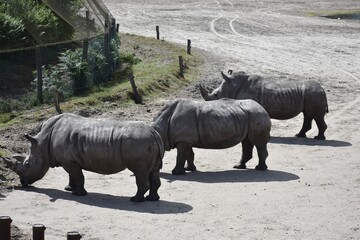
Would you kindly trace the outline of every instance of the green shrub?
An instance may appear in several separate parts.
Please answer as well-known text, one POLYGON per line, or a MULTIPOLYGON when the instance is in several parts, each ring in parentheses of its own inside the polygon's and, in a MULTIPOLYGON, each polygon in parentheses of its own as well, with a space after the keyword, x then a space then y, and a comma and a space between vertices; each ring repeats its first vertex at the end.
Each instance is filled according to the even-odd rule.
POLYGON ((28 44, 32 41, 31 40, 30 36, 25 32, 25 27, 24 23, 20 20, 4 13, 0 13, 0 48, 2 49, 6 49, 20 47, 28 44))
POLYGON ((61 70, 68 73, 70 77, 73 82, 73 88, 74 94, 84 93, 88 86, 87 85, 87 75, 89 74, 87 70, 87 63, 82 60, 82 49, 78 48, 79 49, 71 50, 66 50, 65 52, 61 53, 60 54, 59 59, 60 61, 59 66, 61 70))

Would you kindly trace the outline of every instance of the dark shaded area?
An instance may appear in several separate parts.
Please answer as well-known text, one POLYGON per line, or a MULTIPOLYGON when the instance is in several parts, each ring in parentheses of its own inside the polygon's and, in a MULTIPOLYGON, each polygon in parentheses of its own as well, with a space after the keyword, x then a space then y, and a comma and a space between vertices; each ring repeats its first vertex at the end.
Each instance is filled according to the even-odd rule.
POLYGON ((280 144, 300 145, 317 146, 322 146, 341 147, 348 147, 353 145, 349 142, 337 140, 318 140, 310 138, 306 138, 288 137, 275 137, 271 136, 269 143, 280 144))
POLYGON ((193 209, 190 205, 182 203, 172 202, 161 200, 153 202, 146 201, 138 203, 130 201, 130 196, 127 197, 123 196, 116 196, 108 194, 96 193, 89 192, 86 196, 81 196, 83 197, 73 195, 69 192, 64 191, 55 189, 39 188, 31 186, 26 188, 18 187, 15 189, 18 191, 30 191, 46 195, 50 197, 50 201, 54 202, 59 199, 77 202, 83 204, 94 206, 102 208, 106 208, 120 210, 140 212, 158 214, 168 214, 185 213, 190 211, 193 209))
POLYGON ((213 183, 236 182, 268 182, 279 181, 279 182, 296 180, 300 177, 294 174, 281 171, 273 170, 268 170, 262 171, 250 169, 240 170, 233 169, 235 170, 218 171, 214 172, 203 172, 199 171, 189 172, 184 175, 173 175, 170 173, 161 172, 159 177, 167 179, 169 182, 178 181, 191 181, 207 183, 213 183))

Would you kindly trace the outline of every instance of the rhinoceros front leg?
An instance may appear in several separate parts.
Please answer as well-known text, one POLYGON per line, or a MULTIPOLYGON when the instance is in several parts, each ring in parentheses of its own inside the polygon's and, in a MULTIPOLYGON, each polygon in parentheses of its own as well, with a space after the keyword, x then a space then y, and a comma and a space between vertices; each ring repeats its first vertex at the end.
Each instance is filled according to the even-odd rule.
POLYGON ((252 154, 254 146, 254 144, 252 144, 249 140, 247 136, 242 142, 242 157, 239 163, 234 166, 234 168, 239 169, 246 169, 246 163, 251 159, 253 155, 252 154))
POLYGON ((186 160, 188 160, 188 164, 187 169, 192 171, 196 169, 196 167, 194 164, 194 154, 192 150, 192 145, 188 143, 178 143, 177 146, 177 159, 175 168, 172 170, 172 174, 177 175, 182 175, 186 173, 185 168, 184 168, 186 160))
POLYGON ((304 118, 303 123, 302 129, 301 129, 299 133, 294 136, 301 138, 305 138, 306 136, 306 132, 310 130, 312 125, 312 120, 314 119, 305 113, 303 113, 304 118))
POLYGON ((87 195, 87 191, 84 189, 84 185, 85 179, 80 166, 76 164, 62 164, 62 165, 66 172, 68 172, 68 173, 70 177, 70 185, 72 193, 73 194, 79 196, 83 196, 87 195))
POLYGON ((73 178, 69 175, 69 183, 66 187, 65 185, 65 190, 68 191, 72 191, 76 188, 75 183, 73 178))

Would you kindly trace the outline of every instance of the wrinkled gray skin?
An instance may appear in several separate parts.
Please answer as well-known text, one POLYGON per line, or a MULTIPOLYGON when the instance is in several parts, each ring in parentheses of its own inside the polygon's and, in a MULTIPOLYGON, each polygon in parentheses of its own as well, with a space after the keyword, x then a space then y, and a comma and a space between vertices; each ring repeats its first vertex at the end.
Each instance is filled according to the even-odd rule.
POLYGON ((234 168, 245 169, 247 163, 252 157, 252 153, 254 145, 256 146, 259 158, 259 163, 256 167, 257 170, 266 170, 267 168, 265 161, 268 155, 267 146, 269 138, 271 123, 269 116, 262 106, 251 100, 243 100, 223 99, 209 102, 184 99, 178 99, 166 104, 158 113, 151 124, 159 133, 163 140, 166 152, 177 147, 177 158, 176 165, 172 172, 174 175, 185 174, 185 170, 192 171, 196 170, 194 163, 194 156, 193 147, 208 149, 222 149, 234 146, 241 142, 243 150, 241 160, 234 168), (184 168, 186 160, 188 165, 184 168))
POLYGON ((62 166, 69 175, 69 185, 64 188, 76 195, 82 196, 88 194, 84 188, 84 176, 81 169, 101 174, 113 174, 121 171, 127 168, 133 172, 136 178, 137 192, 135 196, 130 199, 133 201, 145 201, 144 194, 150 189, 149 195, 145 199, 152 201, 160 199, 157 191, 160 186, 159 170, 162 165, 162 160, 164 153, 164 147, 160 136, 154 129, 142 122, 128 121, 129 122, 106 119, 96 119, 86 118, 73 114, 62 114, 49 119, 43 124, 40 132, 34 137, 27 135, 25 136, 31 143, 30 153, 22 163, 18 163, 13 169, 20 177, 21 184, 25 187, 42 178, 46 173, 50 167, 57 167, 62 166))
POLYGON ((324 132, 327 128, 324 117, 328 110, 327 98, 324 90, 317 81, 291 82, 280 82, 268 80, 256 75, 248 75, 243 72, 235 72, 229 70, 230 76, 226 76, 223 72, 221 72, 223 79, 221 85, 210 93, 202 86, 200 86, 201 95, 206 100, 214 100, 222 98, 243 99, 253 99, 262 105, 266 110, 271 118, 281 120, 293 118, 302 112, 304 117, 303 125, 301 131, 295 136, 300 137, 306 137, 306 132, 311 130, 312 120, 315 120, 319 131, 315 139, 325 140, 324 132))

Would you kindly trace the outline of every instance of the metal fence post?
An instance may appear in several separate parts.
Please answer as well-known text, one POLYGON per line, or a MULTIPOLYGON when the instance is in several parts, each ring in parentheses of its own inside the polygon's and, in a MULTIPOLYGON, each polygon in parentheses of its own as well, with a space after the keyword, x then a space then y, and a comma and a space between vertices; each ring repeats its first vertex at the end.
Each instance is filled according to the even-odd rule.
POLYGON ((0 216, 0 240, 10 240, 11 238, 11 227, 10 227, 12 220, 10 217, 6 216, 0 216))

